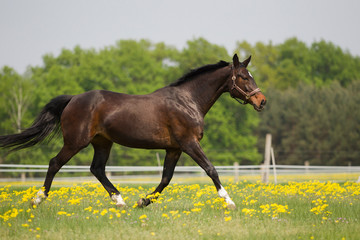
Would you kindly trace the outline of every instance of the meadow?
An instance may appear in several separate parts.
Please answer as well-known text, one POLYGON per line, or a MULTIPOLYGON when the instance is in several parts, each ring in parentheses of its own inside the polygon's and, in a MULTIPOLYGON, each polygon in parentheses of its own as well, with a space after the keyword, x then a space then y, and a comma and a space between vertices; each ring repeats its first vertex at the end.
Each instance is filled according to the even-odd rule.
POLYGON ((238 207, 234 210, 226 209, 223 199, 219 198, 212 184, 170 184, 154 203, 145 208, 137 208, 136 203, 139 198, 154 190, 154 186, 145 184, 117 185, 128 207, 124 208, 116 207, 100 184, 90 182, 53 188, 47 200, 37 207, 33 209, 28 202, 37 193, 38 187, 22 187, 18 185, 0 185, 0 239, 170 239, 307 239, 360 239, 360 184, 351 181, 342 183, 317 181, 289 182, 275 185, 243 180, 239 182, 225 181, 224 186, 238 207))

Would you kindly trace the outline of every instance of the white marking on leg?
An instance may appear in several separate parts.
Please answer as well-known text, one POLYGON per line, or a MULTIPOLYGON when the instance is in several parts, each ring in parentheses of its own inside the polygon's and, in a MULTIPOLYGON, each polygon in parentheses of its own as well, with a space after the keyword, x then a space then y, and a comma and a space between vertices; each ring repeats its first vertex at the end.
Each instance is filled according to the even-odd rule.
POLYGON ((37 193, 35 197, 32 200, 32 204, 36 206, 38 206, 42 201, 46 199, 46 196, 42 189, 40 189, 37 193))
POLYGON ((113 201, 117 204, 115 205, 121 207, 126 206, 126 204, 120 194, 116 194, 118 195, 112 195, 111 197, 112 201, 113 201))
POLYGON ((218 192, 218 195, 222 198, 224 198, 228 208, 235 208, 235 204, 231 199, 227 192, 223 187, 222 185, 218 192))

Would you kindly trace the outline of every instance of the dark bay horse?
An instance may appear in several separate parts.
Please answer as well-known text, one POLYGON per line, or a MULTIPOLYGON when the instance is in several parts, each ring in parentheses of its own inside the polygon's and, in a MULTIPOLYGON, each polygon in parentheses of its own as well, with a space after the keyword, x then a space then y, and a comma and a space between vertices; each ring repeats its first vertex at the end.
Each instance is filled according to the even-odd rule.
MULTIPOLYGON (((77 95, 61 95, 51 100, 43 109, 31 127, 18 134, 0 136, 0 147, 15 150, 32 146, 40 142, 61 128, 62 132, 64 145, 58 154, 50 160, 43 190, 40 190, 32 200, 32 204, 39 205, 47 196, 56 173, 76 154, 91 143, 94 149, 94 155, 90 170, 108 192, 112 200, 119 206, 126 206, 119 192, 105 175, 105 167, 113 142, 129 147, 151 149, 166 149, 166 154, 161 182, 150 196, 157 196, 169 183, 173 175, 175 166, 182 152, 188 154, 207 174, 212 180, 220 197, 224 198, 229 208, 234 208, 235 204, 221 184, 217 171, 204 153, 199 143, 203 136, 204 117, 223 92, 230 92, 231 96, 244 104, 249 103, 258 111, 262 110, 266 102, 265 97, 257 86, 252 76, 246 68, 250 61, 251 57, 241 63, 235 53, 232 63, 222 61, 193 70, 174 83, 146 95, 130 95, 101 90, 96 90, 77 95)), ((138 204, 139 208, 151 204, 151 197, 139 199, 138 204)))

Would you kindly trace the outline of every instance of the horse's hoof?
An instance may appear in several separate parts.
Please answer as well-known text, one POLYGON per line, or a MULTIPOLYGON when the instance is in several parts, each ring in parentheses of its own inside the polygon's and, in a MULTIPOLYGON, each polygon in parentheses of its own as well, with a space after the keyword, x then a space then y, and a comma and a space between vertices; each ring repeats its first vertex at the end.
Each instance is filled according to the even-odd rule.
POLYGON ((42 190, 39 190, 34 198, 31 199, 30 204, 32 208, 36 208, 39 204, 45 200, 47 196, 45 194, 42 190))
POLYGON ((236 205, 233 203, 228 203, 226 206, 227 209, 234 210, 236 209, 236 205))
POLYGON ((125 208, 128 206, 124 203, 116 203, 115 205, 120 208, 125 208))
POLYGON ((138 200, 137 205, 138 208, 142 208, 146 206, 145 203, 145 199, 142 198, 138 200))
POLYGON ((115 205, 118 207, 122 208, 127 206, 123 199, 122 198, 120 194, 116 194, 118 195, 112 195, 111 198, 114 203, 115 201, 115 205))
POLYGON ((146 201, 144 198, 142 198, 138 200, 137 205, 138 208, 142 208, 147 206, 146 201))
POLYGON ((38 198, 34 198, 30 200, 30 204, 31 208, 35 208, 39 206, 40 204, 44 199, 38 198))
POLYGON ((30 202, 30 206, 31 208, 35 208, 39 205, 37 203, 36 205, 35 199, 31 199, 30 202))

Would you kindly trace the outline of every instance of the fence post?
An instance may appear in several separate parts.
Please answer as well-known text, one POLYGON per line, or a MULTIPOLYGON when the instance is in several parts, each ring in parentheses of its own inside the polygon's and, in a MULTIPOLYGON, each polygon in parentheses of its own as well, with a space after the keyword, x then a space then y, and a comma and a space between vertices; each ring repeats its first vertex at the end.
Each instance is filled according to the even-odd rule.
POLYGON ((21 174, 21 182, 25 182, 26 180, 26 173, 24 172, 22 173, 21 174))
POLYGON ((262 174, 262 182, 264 183, 268 183, 269 181, 269 169, 270 163, 271 151, 271 147, 272 135, 270 134, 266 134, 265 148, 264 159, 264 164, 263 166, 264 170, 262 174))
POLYGON ((310 163, 309 161, 305 161, 304 163, 305 167, 305 173, 308 174, 309 173, 309 169, 310 163))
POLYGON ((266 176, 265 165, 266 164, 262 163, 261 162, 260 166, 261 180, 264 184, 266 180, 266 176))

